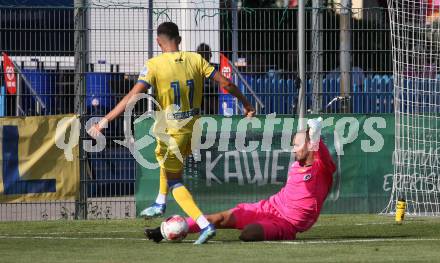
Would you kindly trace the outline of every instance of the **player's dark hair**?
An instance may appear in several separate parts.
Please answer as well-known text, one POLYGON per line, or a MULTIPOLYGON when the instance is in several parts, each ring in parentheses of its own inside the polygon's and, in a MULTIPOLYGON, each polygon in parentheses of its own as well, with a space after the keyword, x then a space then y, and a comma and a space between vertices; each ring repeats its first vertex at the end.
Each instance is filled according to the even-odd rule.
POLYGON ((163 35, 167 36, 170 39, 177 40, 180 38, 178 26, 175 23, 171 22, 164 22, 160 24, 157 29, 157 35, 163 35))

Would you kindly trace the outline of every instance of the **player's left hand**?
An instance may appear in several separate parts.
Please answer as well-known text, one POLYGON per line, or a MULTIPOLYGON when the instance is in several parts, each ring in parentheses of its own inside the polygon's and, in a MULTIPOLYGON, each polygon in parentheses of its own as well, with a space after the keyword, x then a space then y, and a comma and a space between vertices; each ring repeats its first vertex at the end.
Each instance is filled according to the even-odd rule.
POLYGON ((247 117, 254 117, 256 112, 255 108, 250 104, 246 105, 244 105, 244 115, 247 117))
POLYGON ((87 132, 92 138, 96 139, 103 129, 107 127, 108 123, 108 120, 105 118, 103 118, 100 122, 92 126, 87 132))

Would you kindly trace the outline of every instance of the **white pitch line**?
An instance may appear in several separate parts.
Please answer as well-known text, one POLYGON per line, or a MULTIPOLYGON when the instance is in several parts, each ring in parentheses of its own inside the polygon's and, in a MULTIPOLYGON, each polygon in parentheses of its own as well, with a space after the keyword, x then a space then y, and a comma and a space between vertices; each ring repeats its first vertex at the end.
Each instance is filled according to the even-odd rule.
MULTIPOLYGON (((22 233, 20 234, 28 235, 26 234, 37 235, 53 235, 72 234, 93 234, 112 233, 139 233, 139 231, 135 231, 131 230, 129 231, 87 231, 69 232, 70 231, 54 232, 43 232, 37 233, 30 231, 25 231, 22 233)), ((5 235, 9 235, 7 234, 2 234, 5 235)))
MULTIPOLYGON (((403 242, 426 241, 440 241, 440 238, 376 238, 372 239, 353 239, 341 240, 343 239, 335 240, 308 240, 286 241, 269 241, 257 242, 255 243, 279 244, 296 245, 319 244, 336 244, 359 243, 384 242, 392 242, 396 241, 403 242)), ((0 235, 0 239, 36 239, 59 240, 121 240, 144 241, 149 241, 144 238, 105 237, 69 237, 37 236, 18 236, 0 235)), ((183 240, 182 243, 192 243, 196 240, 183 240)), ((225 243, 222 241, 209 241, 209 243, 225 243)), ((250 243, 248 242, 240 242, 243 243, 250 243)))
POLYGON ((40 239, 59 240, 81 240, 85 239, 94 240, 145 240, 147 239, 139 238, 127 238, 119 237, 121 238, 116 237, 110 238, 109 236, 108 238, 104 237, 101 238, 97 237, 67 237, 59 236, 61 237, 45 236, 16 236, 2 235, 1 234, 0 239, 40 239))
POLYGON ((316 224, 312 227, 321 227, 338 226, 359 226, 376 225, 391 225, 396 223, 390 222, 378 222, 376 223, 357 223, 349 225, 345 224, 316 224))
MULTIPOLYGON (((150 241, 144 238, 135 238, 113 237, 66 237, 60 236, 56 237, 52 236, 16 236, 4 235, 0 235, 0 239, 37 239, 58 240, 122 240, 143 241, 150 241)), ((192 243, 196 241, 197 240, 183 240, 182 243, 192 243)), ((224 243, 221 241, 209 241, 209 243, 224 243)), ((171 242, 163 241, 169 243, 174 243, 172 242, 171 242)))
MULTIPOLYGON (((316 223, 318 224, 313 225, 313 227, 323 227, 342 226, 359 226, 378 225, 396 225, 396 223, 394 222, 373 222, 371 223, 363 223, 345 224, 322 224, 316 223)), ((407 220, 403 223, 405 224, 416 223, 432 223, 429 221, 419 221, 411 220, 407 220)))
POLYGON ((423 241, 440 241, 440 238, 375 238, 371 239, 354 239, 340 240, 342 239, 336 240, 316 240, 312 241, 307 240, 289 241, 262 241, 265 243, 286 244, 300 245, 307 244, 329 244, 352 243, 358 243, 381 242, 387 242, 400 241, 404 242, 423 241))

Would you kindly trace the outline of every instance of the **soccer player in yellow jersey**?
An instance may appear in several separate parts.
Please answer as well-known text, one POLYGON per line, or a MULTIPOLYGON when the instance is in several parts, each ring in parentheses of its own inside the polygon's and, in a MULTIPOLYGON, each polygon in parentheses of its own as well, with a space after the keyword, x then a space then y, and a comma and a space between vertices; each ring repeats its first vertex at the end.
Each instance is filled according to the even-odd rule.
POLYGON ((197 53, 180 51, 178 47, 181 41, 177 24, 170 22, 165 22, 157 27, 157 42, 163 53, 148 60, 140 73, 138 81, 127 95, 96 125, 88 133, 94 137, 111 121, 124 112, 126 105, 134 95, 144 92, 151 86, 154 90, 156 99, 159 105, 166 113, 162 119, 156 119, 155 125, 162 127, 163 134, 159 133, 157 138, 156 157, 160 165, 160 182, 159 193, 154 204, 141 212, 141 216, 152 217, 163 215, 166 207, 166 195, 170 191, 180 207, 201 227, 200 236, 194 244, 203 244, 216 235, 215 225, 210 224, 193 200, 192 196, 182 182, 183 160, 191 151, 191 139, 194 123, 199 115, 202 101, 204 78, 211 78, 227 91, 234 96, 243 104, 245 116, 250 117, 254 116, 255 110, 235 85, 225 78, 212 66, 197 53))

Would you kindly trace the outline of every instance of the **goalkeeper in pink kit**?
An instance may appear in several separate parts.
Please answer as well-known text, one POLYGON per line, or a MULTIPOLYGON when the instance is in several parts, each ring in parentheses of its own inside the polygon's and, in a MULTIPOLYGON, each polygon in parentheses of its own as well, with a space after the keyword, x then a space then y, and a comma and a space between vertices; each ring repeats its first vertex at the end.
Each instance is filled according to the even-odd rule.
MULTIPOLYGON (((229 210, 205 216, 208 220, 218 228, 233 228, 242 230, 240 239, 244 241, 285 240, 294 240, 297 232, 303 232, 311 228, 318 218, 323 204, 331 188, 332 182, 332 176, 336 168, 327 148, 320 138, 322 118, 308 120, 308 130, 296 132, 293 149, 296 161, 289 167, 287 182, 281 190, 267 199, 254 203, 242 203, 229 210)), ((163 239, 158 227, 157 229, 146 229, 145 233, 148 238, 158 242, 163 239)), ((197 224, 190 218, 188 218, 189 232, 195 233, 200 231, 197 224)))

